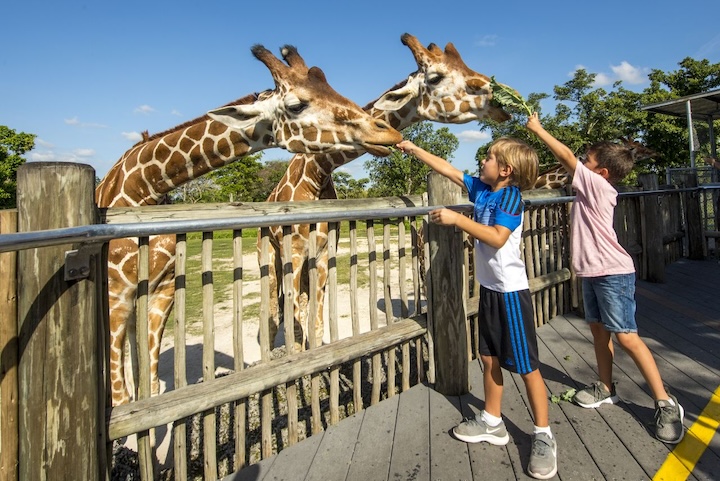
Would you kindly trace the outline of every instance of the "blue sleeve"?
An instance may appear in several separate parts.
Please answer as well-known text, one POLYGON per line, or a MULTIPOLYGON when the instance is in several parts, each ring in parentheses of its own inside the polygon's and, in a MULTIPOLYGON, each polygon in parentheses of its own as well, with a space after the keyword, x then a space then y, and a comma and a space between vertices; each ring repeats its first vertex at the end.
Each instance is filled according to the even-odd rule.
POLYGON ((478 177, 474 177, 466 173, 464 173, 463 179, 465 186, 468 191, 468 196, 470 201, 474 203, 476 200, 479 193, 488 189, 490 187, 481 181, 478 177))
POLYGON ((501 225, 513 231, 520 225, 522 218, 522 214, 524 210, 524 205, 520 191, 517 187, 507 187, 502 189, 500 200, 497 205, 495 213, 495 225, 501 225))

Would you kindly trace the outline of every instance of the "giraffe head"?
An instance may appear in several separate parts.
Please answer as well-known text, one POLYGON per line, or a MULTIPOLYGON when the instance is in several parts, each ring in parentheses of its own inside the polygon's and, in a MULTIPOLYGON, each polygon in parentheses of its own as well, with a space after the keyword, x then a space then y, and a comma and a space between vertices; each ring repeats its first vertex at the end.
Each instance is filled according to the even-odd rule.
POLYGON ((418 67, 417 71, 410 76, 404 85, 387 92, 374 103, 374 108, 386 111, 397 111, 411 104, 415 107, 417 116, 410 121, 427 120, 456 124, 488 118, 500 122, 509 120, 511 116, 501 108, 491 104, 492 94, 489 77, 474 71, 467 66, 452 43, 447 44, 444 51, 432 43, 426 48, 412 35, 405 33, 400 39, 413 53, 418 67))
POLYGON ((382 119, 373 118, 358 105, 337 93, 328 83, 322 70, 317 67, 308 68, 294 46, 285 45, 281 51, 287 65, 262 46, 256 44, 252 49, 253 55, 267 66, 273 77, 276 88, 259 94, 257 101, 247 105, 228 105, 211 111, 207 114, 214 120, 222 123, 235 130, 242 131, 264 124, 273 137, 268 142, 294 153, 301 152, 322 153, 363 149, 377 156, 390 155, 388 147, 402 140, 401 134, 382 119))

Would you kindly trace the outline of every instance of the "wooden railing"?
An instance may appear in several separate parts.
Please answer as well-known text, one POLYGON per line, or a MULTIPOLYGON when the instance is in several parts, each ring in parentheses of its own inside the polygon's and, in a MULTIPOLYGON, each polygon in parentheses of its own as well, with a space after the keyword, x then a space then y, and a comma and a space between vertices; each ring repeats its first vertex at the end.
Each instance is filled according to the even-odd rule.
MULTIPOLYGON (((0 235, 0 253, 18 249, 18 278, 24 287, 15 316, 9 301, 2 304, 2 319, 18 318, 18 337, 2 325, 2 444, 3 480, 24 479, 57 476, 75 479, 110 478, 113 440, 137 434, 141 477, 151 480, 158 472, 152 431, 170 423, 174 441, 174 477, 216 479, 283 449, 359 410, 426 380, 445 394, 467 392, 466 362, 477 353, 477 287, 472 276, 472 242, 461 231, 423 223, 430 206, 445 205, 468 212, 459 190, 439 177, 430 176, 427 201, 420 197, 287 203, 257 203, 151 207, 100 211, 96 226, 92 195, 93 171, 68 164, 32 164, 25 164, 19 172, 19 234, 0 235), (177 233, 176 300, 172 330, 172 389, 110 409, 107 391, 107 342, 106 249, 99 248, 113 237, 140 237, 140 265, 147 265, 149 234, 177 233), (329 335, 324 345, 289 355, 270 347, 267 331, 267 239, 269 225, 326 222, 339 234, 337 245, 331 242, 327 295, 329 335), (199 231, 204 239, 198 253, 204 293, 228 288, 233 342, 223 366, 215 366, 214 356, 203 355, 201 375, 191 375, 186 348, 195 328, 186 306, 191 274, 188 270, 188 237, 199 231), (261 230, 260 270, 254 279, 242 251, 242 232, 251 228, 261 230), (5 386, 17 365, 20 421, 13 426, 11 389, 5 386), (231 251, 224 260, 214 248, 214 230, 231 231, 231 251), (250 357, 242 335, 255 322, 260 356, 250 357), (214 279, 224 269, 232 272, 226 285, 216 287, 214 279), (197 446, 186 445, 195 436, 206 440, 197 446), (258 295, 249 291, 249 284, 263 285, 258 295), (357 305, 368 305, 368 312, 360 316, 357 305), (8 455, 16 445, 15 467, 8 455), (259 296, 259 311, 253 305, 253 296, 259 296), (347 319, 339 310, 349 305, 347 319), (48 233, 25 232, 58 228, 48 233), (222 437, 222 450, 213 440, 222 437), (71 219, 75 226, 61 225, 71 219)), ((529 200, 523 235, 523 254, 530 278, 537 325, 580 306, 578 288, 569 268, 568 221, 569 198, 557 192, 542 192, 540 200, 529 200)), ((684 254, 699 255, 684 226, 693 221, 692 191, 623 196, 615 217, 621 241, 634 255, 641 278, 661 275, 663 265, 684 254)), ((203 352, 218 354, 216 335, 218 306, 201 314, 203 352)), ((146 313, 138 312, 138 338, 147 339, 146 313)), ((141 356, 140 372, 148 374, 147 356, 141 356)), ((147 306, 142 290, 137 305, 147 306)), ((16 262, 1 257, 2 266, 16 262)), ((12 224, 3 217, 1 227, 12 224)))

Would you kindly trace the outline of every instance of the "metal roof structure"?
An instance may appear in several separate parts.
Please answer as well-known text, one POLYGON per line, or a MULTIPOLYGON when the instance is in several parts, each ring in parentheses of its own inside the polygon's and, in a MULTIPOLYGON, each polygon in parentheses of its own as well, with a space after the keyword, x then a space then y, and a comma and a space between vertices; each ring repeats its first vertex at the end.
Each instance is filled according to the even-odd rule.
POLYGON ((671 100, 648 105, 641 107, 642 110, 679 117, 687 116, 689 111, 693 120, 713 120, 720 119, 720 89, 703 93, 690 95, 671 100))
POLYGON ((687 121, 689 136, 689 149, 691 154, 690 163, 691 167, 695 168, 695 160, 697 137, 692 122, 702 120, 708 122, 709 135, 710 139, 711 155, 717 158, 716 146, 713 122, 715 120, 720 119, 720 89, 702 93, 690 95, 667 101, 642 106, 640 110, 679 117, 686 117, 687 121))

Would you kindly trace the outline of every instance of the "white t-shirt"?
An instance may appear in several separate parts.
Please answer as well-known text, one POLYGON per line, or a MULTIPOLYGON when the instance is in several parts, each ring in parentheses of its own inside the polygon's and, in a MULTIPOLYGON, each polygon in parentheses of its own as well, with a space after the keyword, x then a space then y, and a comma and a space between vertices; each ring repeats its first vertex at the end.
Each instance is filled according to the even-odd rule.
POLYGON ((632 258, 619 243, 614 228, 614 209, 617 203, 617 191, 608 181, 578 162, 573 178, 572 185, 577 192, 571 211, 571 241, 572 267, 578 277, 596 277, 610 275, 635 273, 635 268, 632 258))
POLYGON ((486 288, 498 292, 513 292, 530 288, 525 266, 520 255, 520 245, 522 233, 524 205, 519 189, 514 186, 506 187, 494 192, 478 178, 465 174, 464 183, 468 191, 470 201, 474 204, 473 219, 477 222, 488 226, 501 225, 512 231, 508 240, 501 248, 497 249, 475 239, 475 269, 477 281, 486 288))

